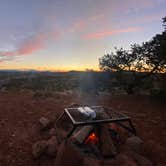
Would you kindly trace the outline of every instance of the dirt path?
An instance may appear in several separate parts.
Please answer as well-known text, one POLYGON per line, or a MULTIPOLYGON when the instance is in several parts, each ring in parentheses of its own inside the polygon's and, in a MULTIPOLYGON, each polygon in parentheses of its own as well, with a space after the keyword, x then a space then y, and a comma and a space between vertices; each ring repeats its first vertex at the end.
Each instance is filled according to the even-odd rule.
MULTIPOLYGON (((53 160, 45 160, 45 163, 43 163, 43 159, 36 161, 33 160, 31 154, 31 147, 35 140, 41 139, 43 137, 37 133, 36 124, 41 115, 50 118, 56 118, 60 114, 64 107, 68 106, 72 102, 84 103, 92 104, 103 105, 111 107, 128 115, 131 116, 138 132, 138 134, 141 138, 147 142, 157 142, 158 153, 165 153, 166 145, 166 103, 162 103, 151 100, 147 97, 137 96, 126 96, 112 97, 104 95, 97 97, 93 97, 84 96, 82 100, 79 98, 72 97, 71 95, 55 95, 51 97, 34 97, 33 93, 28 92, 20 93, 0 93, 0 166, 30 166, 45 165, 50 166, 53 164, 53 160)), ((159 157, 158 160, 164 160, 161 162, 166 162, 164 159, 159 157)))

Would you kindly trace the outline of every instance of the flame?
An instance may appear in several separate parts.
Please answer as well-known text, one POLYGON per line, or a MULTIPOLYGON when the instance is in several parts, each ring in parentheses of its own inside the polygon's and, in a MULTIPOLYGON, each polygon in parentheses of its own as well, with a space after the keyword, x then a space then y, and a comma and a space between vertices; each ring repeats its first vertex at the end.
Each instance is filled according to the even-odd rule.
POLYGON ((97 135, 93 132, 94 133, 91 133, 85 141, 85 144, 93 144, 94 145, 98 143, 99 139, 97 135))

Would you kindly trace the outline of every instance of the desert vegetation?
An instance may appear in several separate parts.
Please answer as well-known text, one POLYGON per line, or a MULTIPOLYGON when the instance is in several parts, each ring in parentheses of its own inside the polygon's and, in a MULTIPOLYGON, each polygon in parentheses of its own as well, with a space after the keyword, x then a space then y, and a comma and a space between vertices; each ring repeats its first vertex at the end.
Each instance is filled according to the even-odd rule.
POLYGON ((138 94, 142 93, 147 95, 156 96, 160 98, 166 97, 166 73, 165 75, 166 69, 166 17, 163 17, 163 23, 164 31, 160 34, 156 34, 150 41, 144 42, 141 44, 135 44, 131 45, 130 50, 126 50, 122 48, 115 48, 114 52, 105 55, 99 59, 99 66, 101 70, 100 72, 96 72, 92 70, 88 70, 84 72, 74 71, 57 73, 59 72, 48 72, 26 71, 0 71, 0 87, 2 91, 9 91, 30 90, 35 92, 42 91, 48 93, 60 92, 65 91, 69 91, 90 92, 96 94, 100 92, 108 92, 114 94, 138 94))
MULTIPOLYGON (((158 77, 158 81, 163 79, 163 86, 165 81, 164 79, 166 70, 166 17, 163 18, 163 23, 164 31, 160 34, 156 34, 150 41, 144 42, 141 44, 134 44, 130 46, 130 50, 126 50, 122 48, 118 49, 119 48, 115 48, 115 51, 105 55, 101 58, 99 60, 100 69, 106 71, 115 71, 117 76, 117 80, 119 81, 120 85, 121 86, 125 87, 128 93, 134 93, 134 88, 138 88, 139 87, 143 84, 149 84, 149 89, 150 87, 152 82, 156 82, 158 77), (131 78, 127 81, 124 77, 126 78, 126 73, 129 73, 130 77, 131 78)), ((158 87, 158 94, 162 93, 164 96, 166 87, 159 86, 161 87, 158 87)))

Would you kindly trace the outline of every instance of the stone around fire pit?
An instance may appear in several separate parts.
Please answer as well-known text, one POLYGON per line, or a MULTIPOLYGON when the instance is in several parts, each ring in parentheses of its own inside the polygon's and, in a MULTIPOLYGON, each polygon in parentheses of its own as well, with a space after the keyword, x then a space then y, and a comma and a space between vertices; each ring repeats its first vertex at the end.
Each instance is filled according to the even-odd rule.
POLYGON ((100 144, 101 148, 101 151, 102 155, 106 157, 110 157, 116 155, 117 153, 117 151, 112 139, 108 130, 108 128, 109 130, 108 125, 103 125, 101 128, 100 136, 99 140, 100 139, 101 146, 100 144))
POLYGON ((85 157, 83 163, 84 166, 102 166, 102 164, 100 160, 90 157, 85 157))
POLYGON ((115 159, 111 160, 113 161, 110 160, 109 166, 111 165, 114 166, 138 166, 134 160, 130 157, 124 154, 120 154, 116 156, 115 159))
POLYGON ((56 136, 52 136, 47 142, 47 147, 46 154, 53 157, 56 156, 58 145, 56 136))
POLYGON ((138 153, 140 153, 141 149, 142 146, 144 142, 138 137, 136 136, 131 136, 133 137, 129 137, 126 141, 126 145, 132 149, 134 151, 138 153))
POLYGON ((43 141, 39 141, 35 143, 32 147, 32 154, 34 158, 35 159, 39 158, 45 151, 46 150, 48 145, 47 142, 48 141, 41 140, 43 141))
POLYGON ((83 161, 84 157, 80 150, 76 148, 72 143, 68 141, 64 141, 59 147, 57 155, 55 161, 55 166, 68 166, 66 165, 71 166, 69 165, 74 166, 83 166, 83 161))
POLYGON ((44 117, 42 117, 39 119, 39 123, 41 130, 47 129, 50 125, 51 121, 50 123, 50 120, 44 117))
POLYGON ((48 133, 50 137, 55 136, 57 135, 56 130, 55 128, 51 128, 49 131, 49 133, 48 133))
POLYGON ((131 155, 136 163, 141 166, 153 166, 153 163, 148 159, 143 156, 136 153, 132 153, 131 155))

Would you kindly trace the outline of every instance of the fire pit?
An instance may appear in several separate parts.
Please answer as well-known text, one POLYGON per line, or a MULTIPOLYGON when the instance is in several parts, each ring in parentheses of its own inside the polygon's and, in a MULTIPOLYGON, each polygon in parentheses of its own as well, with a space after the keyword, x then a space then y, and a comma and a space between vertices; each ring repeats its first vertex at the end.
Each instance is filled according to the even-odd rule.
POLYGON ((57 129, 59 125, 59 130, 62 134, 64 136, 60 137, 60 143, 64 140, 71 142, 73 142, 80 150, 81 151, 87 153, 91 155, 92 153, 98 158, 102 156, 104 157, 108 157, 115 156, 117 153, 117 147, 120 142, 119 140, 119 136, 120 136, 116 128, 118 125, 118 128, 122 128, 129 133, 136 134, 136 131, 132 123, 130 118, 127 116, 118 112, 112 110, 112 109, 101 106, 82 106, 84 107, 65 108, 64 112, 63 112, 57 120, 56 123, 57 129))
POLYGON ((110 123, 114 123, 125 129, 135 135, 136 135, 136 131, 131 121, 130 117, 127 116, 123 114, 112 110, 112 109, 101 106, 93 106, 89 107, 80 107, 70 108, 66 108, 59 118, 58 118, 56 123, 58 124, 58 122, 64 117, 62 116, 67 116, 69 119, 72 125, 72 129, 69 131, 68 132, 66 138, 69 138, 78 127, 89 126, 99 126, 103 124, 110 123), (128 124, 123 124, 126 123, 128 124))

